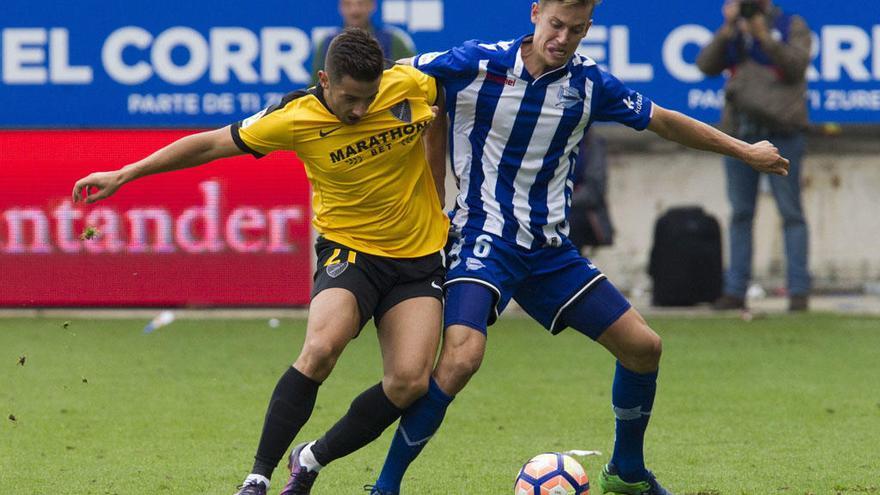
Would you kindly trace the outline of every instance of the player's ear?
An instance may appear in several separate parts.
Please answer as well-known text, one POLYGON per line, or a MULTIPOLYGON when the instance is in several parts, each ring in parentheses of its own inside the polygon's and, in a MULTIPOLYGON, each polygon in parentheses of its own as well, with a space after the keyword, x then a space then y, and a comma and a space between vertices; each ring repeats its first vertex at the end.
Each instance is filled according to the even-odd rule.
POLYGON ((582 37, 582 39, 585 38, 593 24, 593 20, 591 17, 588 21, 582 37))
POLYGON ((531 8, 531 21, 533 24, 537 24, 539 19, 540 10, 540 6, 538 2, 533 2, 531 8))
POLYGON ((329 77, 328 75, 325 71, 321 70, 318 73, 318 82, 320 85, 324 90, 328 89, 329 81, 329 77))

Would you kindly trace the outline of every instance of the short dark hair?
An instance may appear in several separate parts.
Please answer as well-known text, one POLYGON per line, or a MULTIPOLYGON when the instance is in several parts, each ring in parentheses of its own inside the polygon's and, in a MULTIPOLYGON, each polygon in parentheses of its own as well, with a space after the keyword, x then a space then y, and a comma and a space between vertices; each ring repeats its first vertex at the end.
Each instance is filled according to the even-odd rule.
POLYGON ((587 6, 593 8, 600 4, 602 0, 539 0, 542 5, 554 2, 561 3, 565 6, 575 5, 580 6, 587 6))
POLYGON ((359 28, 347 28, 333 39, 328 49, 325 61, 325 67, 329 77, 335 81, 339 81, 342 77, 347 76, 359 81, 366 82, 374 81, 380 77, 385 67, 385 59, 381 48, 377 40, 368 32, 359 28))

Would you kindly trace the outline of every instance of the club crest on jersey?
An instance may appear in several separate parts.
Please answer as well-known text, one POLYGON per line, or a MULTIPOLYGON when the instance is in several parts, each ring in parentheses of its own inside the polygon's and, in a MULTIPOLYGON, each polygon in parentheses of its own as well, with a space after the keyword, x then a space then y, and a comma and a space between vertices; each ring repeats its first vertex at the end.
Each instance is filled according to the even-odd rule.
POLYGON ((332 278, 336 278, 344 272, 349 266, 349 261, 344 261, 346 262, 331 264, 326 267, 326 273, 332 278))
POLYGON ((449 50, 441 52, 432 52, 423 54, 417 57, 417 66, 421 66, 429 64, 433 61, 438 57, 447 53, 449 50))
POLYGON ((395 105, 390 108, 390 113, 398 120, 405 123, 412 123, 412 111, 411 106, 408 99, 403 101, 395 105))
POLYGON ((568 109, 577 105, 583 101, 583 99, 577 89, 570 86, 561 86, 557 95, 558 99, 555 107, 568 109))

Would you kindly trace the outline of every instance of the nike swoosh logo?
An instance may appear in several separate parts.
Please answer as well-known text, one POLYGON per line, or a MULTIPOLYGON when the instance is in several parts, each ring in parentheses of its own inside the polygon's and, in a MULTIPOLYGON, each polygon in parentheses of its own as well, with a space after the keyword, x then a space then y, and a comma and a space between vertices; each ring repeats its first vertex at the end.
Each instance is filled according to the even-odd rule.
POLYGON ((319 131, 319 135, 323 138, 337 131, 343 127, 341 126, 335 128, 325 132, 326 131, 319 131))
POLYGON ((442 287, 435 282, 433 281, 432 280, 431 285, 432 287, 439 290, 442 290, 442 287))

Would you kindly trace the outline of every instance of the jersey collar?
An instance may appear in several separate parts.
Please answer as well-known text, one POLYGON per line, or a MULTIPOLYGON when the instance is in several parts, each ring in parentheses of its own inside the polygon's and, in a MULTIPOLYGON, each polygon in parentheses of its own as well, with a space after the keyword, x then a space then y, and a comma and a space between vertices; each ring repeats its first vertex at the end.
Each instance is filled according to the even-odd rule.
POLYGON ((328 105, 324 96, 324 92, 323 88, 320 84, 316 84, 316 85, 308 90, 308 94, 309 93, 316 97, 319 101, 329 113, 338 119, 338 118, 331 108, 328 105))
POLYGON ((558 80, 570 73, 577 60, 577 55, 573 55, 571 59, 564 65, 558 68, 547 72, 535 79, 526 69, 522 56, 522 47, 523 43, 531 43, 534 35, 530 34, 519 37, 513 44, 502 62, 509 68, 512 69, 515 75, 531 84, 535 84, 546 85, 558 80))

